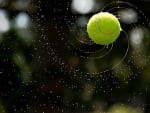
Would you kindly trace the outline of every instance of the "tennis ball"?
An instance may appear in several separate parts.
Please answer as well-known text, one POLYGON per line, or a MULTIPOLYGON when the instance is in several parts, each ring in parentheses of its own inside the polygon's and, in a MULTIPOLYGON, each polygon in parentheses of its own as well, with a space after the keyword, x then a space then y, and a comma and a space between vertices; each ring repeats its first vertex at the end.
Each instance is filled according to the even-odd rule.
POLYGON ((100 13, 93 15, 90 19, 87 25, 87 32, 91 40, 95 42, 97 44, 103 45, 107 45, 113 43, 118 38, 120 34, 121 28, 119 21, 115 16, 107 12, 100 12, 100 13))

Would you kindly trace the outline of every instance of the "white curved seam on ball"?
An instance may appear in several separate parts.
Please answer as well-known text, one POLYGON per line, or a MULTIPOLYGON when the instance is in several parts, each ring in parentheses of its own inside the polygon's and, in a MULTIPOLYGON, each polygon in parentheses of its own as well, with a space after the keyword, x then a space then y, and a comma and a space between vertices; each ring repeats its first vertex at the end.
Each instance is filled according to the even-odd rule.
POLYGON ((111 33, 106 33, 102 32, 102 31, 98 25, 98 17, 95 17, 96 21, 95 23, 97 30, 101 33, 105 35, 111 35, 111 36, 115 34, 114 31, 111 33))

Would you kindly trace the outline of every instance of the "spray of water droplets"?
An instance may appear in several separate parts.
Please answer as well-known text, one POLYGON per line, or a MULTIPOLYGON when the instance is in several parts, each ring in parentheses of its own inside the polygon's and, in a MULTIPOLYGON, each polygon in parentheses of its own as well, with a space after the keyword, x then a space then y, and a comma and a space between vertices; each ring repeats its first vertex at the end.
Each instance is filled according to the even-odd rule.
MULTIPOLYGON (((63 20, 64 23, 60 22, 60 23, 59 26, 55 26, 55 27, 58 32, 60 42, 54 42, 58 44, 61 42, 64 44, 63 53, 64 51, 64 56, 62 56, 61 60, 66 63, 64 63, 73 73, 90 74, 100 74, 117 69, 122 67, 122 65, 128 66, 129 64, 138 65, 137 67, 140 65, 144 65, 143 62, 145 63, 145 66, 148 62, 148 60, 142 59, 146 61, 140 61, 143 63, 139 64, 133 63, 136 62, 135 57, 142 57, 143 54, 136 54, 136 52, 142 51, 141 48, 145 48, 149 45, 150 41, 148 37, 148 29, 150 24, 148 19, 142 11, 137 7, 129 3, 120 1, 116 1, 118 2, 113 2, 106 5, 98 12, 109 12, 113 14, 119 19, 122 29, 122 30, 118 39, 112 44, 105 46, 95 44, 94 42, 90 40, 88 35, 86 31, 86 26, 88 21, 91 16, 92 15, 80 15, 70 12, 69 11, 69 16, 65 15, 54 18, 59 24, 59 20, 63 20), (63 29, 62 25, 65 26, 63 29)), ((145 54, 148 55, 148 53, 144 50, 145 54)), ((56 53, 55 55, 59 54, 60 53, 56 53)))

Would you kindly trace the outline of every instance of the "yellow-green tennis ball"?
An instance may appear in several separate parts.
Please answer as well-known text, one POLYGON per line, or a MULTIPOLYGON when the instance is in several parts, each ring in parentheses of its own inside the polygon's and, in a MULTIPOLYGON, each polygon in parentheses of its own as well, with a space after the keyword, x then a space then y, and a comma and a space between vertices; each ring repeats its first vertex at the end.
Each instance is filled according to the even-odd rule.
POLYGON ((111 14, 107 12, 100 12, 100 13, 93 15, 90 19, 87 25, 87 31, 89 36, 91 40, 95 42, 97 44, 103 45, 107 45, 113 43, 118 38, 120 34, 121 28, 118 18, 111 14))

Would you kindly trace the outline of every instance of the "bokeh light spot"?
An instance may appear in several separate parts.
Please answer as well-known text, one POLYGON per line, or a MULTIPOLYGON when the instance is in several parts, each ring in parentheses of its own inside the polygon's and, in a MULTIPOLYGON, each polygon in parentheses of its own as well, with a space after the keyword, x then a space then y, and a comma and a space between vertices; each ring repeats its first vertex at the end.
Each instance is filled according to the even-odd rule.
POLYGON ((2 33, 7 32, 10 28, 10 24, 7 16, 5 11, 1 10, 0 11, 0 32, 2 33))
POLYGON ((123 10, 122 10, 118 13, 120 14, 120 18, 121 22, 128 24, 135 23, 138 21, 137 15, 136 11, 135 11, 132 9, 125 9, 123 10))
POLYGON ((132 30, 130 34, 130 37, 131 45, 135 47, 141 44, 144 37, 144 32, 142 28, 136 28, 132 30))
POLYGON ((86 14, 90 12, 91 12, 95 5, 95 4, 94 0, 73 0, 72 3, 72 9, 78 13, 82 14, 86 14))
POLYGON ((15 26, 18 28, 27 28, 29 26, 30 22, 29 16, 25 13, 21 13, 17 15, 15 22, 15 26))

